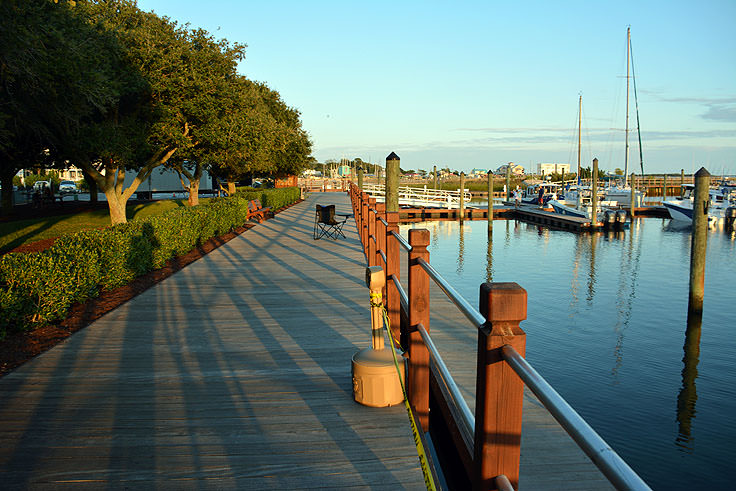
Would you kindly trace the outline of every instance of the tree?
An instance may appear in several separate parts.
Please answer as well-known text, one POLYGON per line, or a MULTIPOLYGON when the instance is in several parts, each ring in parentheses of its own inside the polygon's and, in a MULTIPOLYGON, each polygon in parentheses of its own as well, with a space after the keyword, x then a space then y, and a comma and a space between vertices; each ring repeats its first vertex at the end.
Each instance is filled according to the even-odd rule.
MULTIPOLYGON (((80 126, 81 121, 106 108, 116 97, 115 88, 94 68, 94 60, 104 55, 109 47, 99 33, 75 14, 70 4, 57 4, 43 0, 8 0, 0 3, 0 179, 3 189, 12 190, 12 178, 21 169, 26 167, 64 165, 63 159, 51 160, 65 140, 65 135, 80 126)), ((9 211, 12 206, 11 193, 3 193, 3 211, 9 211)))

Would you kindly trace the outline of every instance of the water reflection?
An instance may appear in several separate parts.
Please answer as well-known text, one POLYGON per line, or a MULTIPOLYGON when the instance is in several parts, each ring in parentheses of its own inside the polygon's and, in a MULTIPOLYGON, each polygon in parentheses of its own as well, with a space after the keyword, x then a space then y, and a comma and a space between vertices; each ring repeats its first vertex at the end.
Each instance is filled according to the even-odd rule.
POLYGON ((486 282, 493 282, 493 235, 492 230, 488 230, 487 239, 486 265, 486 282))
POLYGON ((592 233, 590 236, 590 252, 589 265, 590 263, 589 271, 587 289, 587 295, 586 300, 590 306, 592 303, 595 294, 596 270, 595 258, 596 260, 596 250, 598 235, 597 233, 592 233))
POLYGON ((633 304, 636 299, 636 289, 640 266, 641 248, 639 242, 641 235, 641 221, 637 220, 629 230, 627 241, 625 232, 608 232, 607 239, 621 240, 624 245, 621 249, 620 269, 616 305, 617 318, 614 327, 616 335, 616 343, 614 349, 614 366, 611 373, 615 380, 623 364, 623 346, 625 333, 631 322, 633 304))
POLYGON ((465 224, 464 220, 459 220, 459 233, 458 250, 457 267, 456 271, 460 275, 463 271, 465 251, 465 224))
POLYGON ((689 453, 693 451, 692 421, 696 413, 695 407, 697 399, 696 382, 698 375, 697 367, 699 363, 702 316, 698 315, 688 315, 687 326, 683 351, 682 386, 678 395, 677 404, 678 435, 676 439, 676 445, 689 453))

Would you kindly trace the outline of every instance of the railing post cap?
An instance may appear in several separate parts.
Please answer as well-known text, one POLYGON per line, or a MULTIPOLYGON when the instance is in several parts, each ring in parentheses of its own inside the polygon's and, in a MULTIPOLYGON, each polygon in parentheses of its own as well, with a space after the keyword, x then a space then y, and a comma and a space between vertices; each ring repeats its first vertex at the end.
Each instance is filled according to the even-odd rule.
POLYGON ((386 158, 386 161, 395 160, 400 160, 399 156, 397 155, 392 151, 386 158))
POLYGON ((527 318, 527 291, 515 282, 499 282, 491 283, 487 282, 480 285, 480 294, 479 305, 481 314, 488 320, 496 322, 511 321, 518 322, 527 318))
POLYGON ((409 242, 412 247, 425 247, 429 245, 430 241, 430 234, 429 230, 425 229, 409 229, 409 242))

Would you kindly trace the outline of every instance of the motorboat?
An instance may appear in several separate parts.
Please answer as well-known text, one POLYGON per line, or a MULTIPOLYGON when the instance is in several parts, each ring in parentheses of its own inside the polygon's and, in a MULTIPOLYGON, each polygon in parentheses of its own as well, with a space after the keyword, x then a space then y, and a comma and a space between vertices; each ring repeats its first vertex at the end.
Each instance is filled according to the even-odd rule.
POLYGON ((531 184, 525 188, 522 195, 521 202, 525 204, 536 205, 543 207, 552 199, 557 199, 559 194, 561 194, 561 186, 557 183, 543 183, 539 184, 531 184))
MULTIPOLYGON (((721 227, 727 224, 732 224, 736 216, 736 185, 730 184, 726 184, 715 188, 709 188, 709 194, 707 212, 708 210, 708 222, 710 227, 721 227)), ((694 184, 683 184, 682 187, 681 199, 666 200, 662 203, 669 213, 671 218, 675 221, 691 224, 693 219, 693 206, 695 190, 694 184)))

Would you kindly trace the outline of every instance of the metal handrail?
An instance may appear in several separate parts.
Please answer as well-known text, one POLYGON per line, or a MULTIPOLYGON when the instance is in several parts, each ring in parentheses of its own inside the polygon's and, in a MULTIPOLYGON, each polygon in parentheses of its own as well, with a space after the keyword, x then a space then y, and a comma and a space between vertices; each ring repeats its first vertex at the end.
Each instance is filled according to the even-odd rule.
MULTIPOLYGON (((592 428, 511 345, 503 345, 502 350, 503 358, 526 385, 611 483, 618 489, 650 490, 651 489, 636 473, 592 428)), ((420 323, 418 330, 442 379, 462 417, 462 423, 470 429, 475 428, 475 419, 466 402, 426 329, 420 323)), ((486 324, 486 319, 445 280, 433 267, 422 258, 418 258, 417 262, 447 296, 476 328, 480 328, 486 324)), ((392 275, 391 278, 399 294, 401 307, 408 314, 409 299, 398 278, 392 275)), ((390 232, 408 252, 412 247, 398 232, 390 232)), ((504 476, 498 476, 498 485, 505 488, 504 476)))
POLYGON ((390 233, 396 238, 401 246, 408 252, 410 252, 413 248, 404 238, 401 234, 394 231, 390 233))
POLYGON ((378 252, 382 259, 384 264, 388 263, 387 262, 387 257, 383 250, 379 250, 378 252))
POLYGON ((631 468, 588 424, 517 351, 511 345, 504 345, 501 350, 505 360, 571 437, 617 489, 636 489, 646 490, 651 489, 631 468))
POLYGON ((475 420, 473 412, 470 409, 461 393, 450 372, 443 360, 430 336, 422 324, 418 324, 418 330, 422 338, 430 353, 432 359, 437 367, 443 382, 448 389, 452 397, 454 404, 460 409, 460 413, 467 430, 472 434, 475 427, 475 420))
POLYGON ((408 296, 406 292, 403 288, 398 278, 392 275, 391 278, 399 294, 401 307, 405 312, 408 312, 408 296))
POLYGON ((433 267, 422 258, 418 258, 417 262, 428 274, 446 295, 471 322, 477 329, 486 323, 486 319, 445 280, 433 267))

